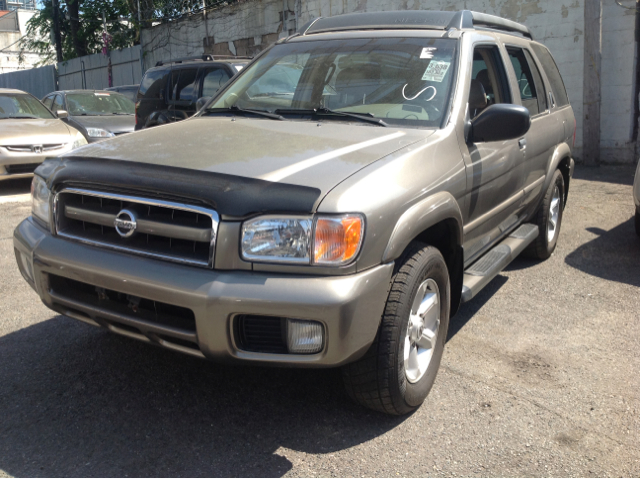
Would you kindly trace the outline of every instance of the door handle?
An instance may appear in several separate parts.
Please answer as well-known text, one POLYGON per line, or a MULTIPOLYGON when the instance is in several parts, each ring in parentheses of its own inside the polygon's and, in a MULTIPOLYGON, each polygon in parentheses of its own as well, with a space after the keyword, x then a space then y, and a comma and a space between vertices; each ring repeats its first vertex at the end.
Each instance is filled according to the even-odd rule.
POLYGON ((526 139, 524 138, 522 138, 518 140, 518 144, 520 149, 522 150, 526 149, 526 139))

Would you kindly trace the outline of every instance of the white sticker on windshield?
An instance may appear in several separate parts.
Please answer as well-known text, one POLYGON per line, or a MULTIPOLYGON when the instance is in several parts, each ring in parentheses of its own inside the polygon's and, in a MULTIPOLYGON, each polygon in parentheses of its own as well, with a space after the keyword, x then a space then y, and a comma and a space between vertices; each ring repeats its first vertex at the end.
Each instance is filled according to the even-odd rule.
POLYGON ((432 47, 425 47, 427 48, 423 48, 420 57, 422 59, 429 59, 433 58, 434 54, 437 49, 438 48, 432 47))
POLYGON ((422 80, 425 81, 429 81, 442 82, 447 72, 451 62, 439 61, 434 61, 432 60, 429 64, 423 75, 422 80))

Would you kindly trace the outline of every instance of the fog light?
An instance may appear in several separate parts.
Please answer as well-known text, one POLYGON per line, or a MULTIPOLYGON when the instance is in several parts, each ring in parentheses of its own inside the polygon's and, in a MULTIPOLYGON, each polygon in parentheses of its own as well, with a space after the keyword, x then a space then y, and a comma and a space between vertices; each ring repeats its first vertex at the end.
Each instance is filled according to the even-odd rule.
POLYGON ((321 323, 314 321, 287 319, 287 345, 290 353, 299 354, 310 354, 320 352, 323 346, 323 327, 321 323))

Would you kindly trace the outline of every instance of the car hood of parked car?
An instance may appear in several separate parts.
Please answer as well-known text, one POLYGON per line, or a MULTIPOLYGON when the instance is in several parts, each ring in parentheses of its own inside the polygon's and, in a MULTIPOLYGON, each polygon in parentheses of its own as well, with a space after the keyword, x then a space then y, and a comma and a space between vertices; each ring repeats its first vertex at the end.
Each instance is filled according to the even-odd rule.
POLYGON ((86 146, 71 155, 94 158, 129 161, 182 168, 317 188, 325 193, 338 183, 369 164, 411 144, 431 136, 435 130, 386 128, 373 125, 335 121, 312 122, 308 121, 283 121, 239 117, 235 119, 225 116, 193 119, 140 131, 133 134, 86 146))
POLYGON ((100 128, 114 133, 133 132, 135 127, 135 115, 114 115, 84 116, 80 115, 78 116, 70 116, 71 120, 84 128, 100 128))
POLYGON ((45 144, 57 144, 68 143, 73 140, 72 135, 76 134, 76 131, 66 125, 60 119, 4 119, 0 120, 0 146, 45 144))

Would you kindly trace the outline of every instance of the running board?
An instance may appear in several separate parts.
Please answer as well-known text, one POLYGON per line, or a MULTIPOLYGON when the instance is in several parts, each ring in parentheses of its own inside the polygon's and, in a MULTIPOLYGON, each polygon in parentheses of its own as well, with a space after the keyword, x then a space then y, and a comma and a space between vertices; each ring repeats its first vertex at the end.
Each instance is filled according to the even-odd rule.
POLYGON ((539 230, 537 226, 529 223, 521 225, 500 243, 484 255, 464 271, 462 295, 462 302, 470 301, 474 297, 496 276, 507 266, 532 242, 537 238, 539 230))

